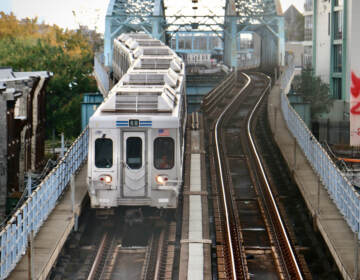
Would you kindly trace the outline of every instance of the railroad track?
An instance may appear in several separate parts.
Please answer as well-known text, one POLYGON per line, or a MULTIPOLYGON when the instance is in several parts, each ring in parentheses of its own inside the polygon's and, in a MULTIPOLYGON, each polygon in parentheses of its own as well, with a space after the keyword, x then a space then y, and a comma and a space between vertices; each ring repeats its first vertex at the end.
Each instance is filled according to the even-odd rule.
POLYGON ((255 111, 264 96, 270 89, 270 79, 261 73, 243 74, 232 73, 224 82, 204 99, 202 107, 211 137, 209 137, 209 145, 211 172, 213 186, 217 252, 217 270, 219 279, 255 279, 260 276, 264 279, 303 279, 302 273, 295 254, 278 210, 252 137, 252 119, 255 111))
POLYGON ((156 226, 152 226, 145 222, 139 225, 134 225, 130 227, 126 226, 122 229, 117 226, 112 227, 112 229, 104 232, 88 276, 87 280, 103 279, 101 280, 124 279, 137 279, 141 280, 154 279, 171 279, 172 275, 172 266, 174 259, 174 246, 176 226, 175 222, 165 223, 160 223, 156 226))

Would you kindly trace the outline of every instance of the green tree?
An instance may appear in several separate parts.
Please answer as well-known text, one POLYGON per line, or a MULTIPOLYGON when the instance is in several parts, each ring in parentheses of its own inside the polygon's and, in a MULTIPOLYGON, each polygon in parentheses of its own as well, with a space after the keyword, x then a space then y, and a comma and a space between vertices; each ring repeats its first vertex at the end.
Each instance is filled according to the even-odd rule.
POLYGON ((47 134, 49 137, 54 129, 57 134, 64 132, 67 137, 74 137, 78 135, 81 127, 80 110, 82 94, 86 92, 93 92, 97 90, 95 80, 92 74, 93 70, 93 63, 94 47, 89 41, 89 36, 84 36, 82 30, 64 30, 56 26, 49 26, 37 23, 37 19, 31 20, 28 19, 19 21, 12 14, 8 15, 0 12, 0 66, 8 66, 12 67, 14 71, 49 71, 54 74, 47 87, 46 107, 47 111, 47 134), (9 29, 15 30, 12 33, 9 29))
POLYGON ((327 113, 329 112, 333 102, 333 99, 331 98, 328 84, 323 82, 320 77, 314 75, 314 71, 310 68, 306 68, 301 71, 301 75, 295 77, 292 85, 296 93, 303 96, 305 101, 309 102, 311 107, 311 118, 314 119, 318 115, 322 113, 327 113))

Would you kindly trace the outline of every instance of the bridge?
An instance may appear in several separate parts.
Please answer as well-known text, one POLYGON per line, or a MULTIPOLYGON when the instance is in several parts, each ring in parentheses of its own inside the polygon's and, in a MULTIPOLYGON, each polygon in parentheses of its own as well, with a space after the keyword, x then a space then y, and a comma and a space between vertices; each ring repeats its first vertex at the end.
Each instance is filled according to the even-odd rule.
MULTIPOLYGON (((223 62, 228 68, 245 69, 254 66, 268 71, 281 68, 281 75, 274 88, 279 102, 274 99, 269 107, 272 129, 278 144, 287 144, 280 147, 284 154, 290 155, 287 160, 295 175, 311 173, 311 186, 318 186, 317 195, 305 187, 302 191, 305 198, 309 196, 308 205, 329 247, 344 278, 351 279, 358 277, 358 248, 360 217, 360 196, 349 181, 333 163, 327 154, 289 103, 287 96, 294 73, 294 68, 291 63, 285 64, 284 22, 280 5, 278 0, 261 0, 257 1, 237 0, 227 0, 203 14, 199 12, 200 1, 192 0, 190 10, 179 14, 179 10, 171 11, 171 0, 149 0, 139 1, 111 0, 106 15, 106 25, 104 39, 104 52, 95 56, 95 74, 100 90, 105 96, 113 84, 111 73, 113 39, 123 32, 142 31, 169 44, 180 54, 204 54, 219 48, 223 55, 223 62), (332 205, 331 219, 320 213, 320 206, 311 200, 326 202, 332 205), (241 42, 241 34, 250 34, 255 46, 249 48, 241 42), (344 229, 340 238, 331 227, 336 227, 340 223, 344 229), (338 240, 354 238, 350 245, 345 246, 338 240), (304 171, 305 167, 298 167, 303 158, 311 168, 304 171), (242 54, 249 54, 249 60, 245 63, 241 60, 242 54), (289 136, 283 136, 280 132, 289 131, 289 136), (354 258, 348 255, 355 254, 354 258), (296 173, 302 171, 306 173, 296 173), (338 220, 338 224, 333 223, 338 220)), ((0 234, 0 278, 20 279, 10 273, 22 262, 22 270, 18 275, 30 275, 32 279, 39 278, 44 279, 54 263, 65 238, 73 228, 77 229, 77 222, 85 190, 73 189, 80 184, 75 182, 75 175, 80 176, 82 189, 85 181, 88 135, 86 128, 72 145, 56 167, 39 185, 35 190, 28 189, 28 198, 2 227, 0 234), (51 263, 48 259, 41 270, 35 271, 30 260, 28 267, 23 262, 27 251, 30 259, 34 257, 32 251, 34 237, 38 236, 41 229, 45 227, 52 212, 65 199, 67 203, 67 215, 62 221, 67 220, 62 240, 51 253, 51 263)))
POLYGON ((108 77, 111 72, 113 40, 121 33, 141 31, 150 34, 155 38, 159 39, 171 46, 180 54, 209 54, 215 49, 220 49, 223 54, 223 61, 225 65, 236 68, 242 64, 253 65, 257 63, 264 69, 272 70, 278 66, 283 66, 285 61, 285 50, 284 21, 279 0, 266 0, 256 1, 234 0, 218 1, 210 7, 207 2, 205 6, 202 1, 195 0, 190 3, 186 2, 187 7, 173 5, 172 1, 160 0, 130 1, 110 0, 105 20, 104 51, 95 57, 95 75, 100 89, 103 94, 109 90, 112 84, 108 77), (240 41, 241 33, 256 34, 255 45, 251 48, 245 47, 240 41), (258 56, 253 56, 247 61, 242 60, 241 53, 250 53, 257 50, 258 56))

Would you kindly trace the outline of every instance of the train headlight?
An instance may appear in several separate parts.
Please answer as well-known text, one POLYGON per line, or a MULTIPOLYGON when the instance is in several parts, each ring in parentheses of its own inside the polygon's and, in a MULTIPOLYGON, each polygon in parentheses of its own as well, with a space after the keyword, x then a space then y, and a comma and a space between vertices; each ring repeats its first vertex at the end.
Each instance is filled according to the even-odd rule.
POLYGON ((100 181, 106 183, 106 184, 110 184, 112 181, 112 177, 109 175, 103 175, 100 177, 100 181))
POLYGON ((157 175, 155 178, 156 182, 159 184, 165 185, 168 180, 168 176, 166 175, 157 175))

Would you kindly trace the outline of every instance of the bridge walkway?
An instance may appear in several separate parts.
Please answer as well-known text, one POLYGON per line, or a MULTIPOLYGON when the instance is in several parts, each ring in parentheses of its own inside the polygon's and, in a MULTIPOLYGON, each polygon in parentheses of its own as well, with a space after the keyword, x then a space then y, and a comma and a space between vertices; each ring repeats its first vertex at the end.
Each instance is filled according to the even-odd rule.
POLYGON ((87 195, 86 177, 87 175, 87 166, 86 161, 80 168, 78 173, 75 178, 75 211, 73 212, 70 186, 67 186, 62 196, 59 200, 56 206, 42 226, 33 241, 32 260, 32 269, 35 270, 31 273, 33 277, 30 278, 29 250, 23 255, 21 259, 7 279, 13 280, 46 279, 52 267, 55 263, 59 255, 64 244, 72 230, 76 222, 76 219, 74 213, 79 216, 84 202, 87 195))
POLYGON ((357 238, 330 197, 324 186, 320 183, 318 177, 307 160, 301 149, 288 129, 281 110, 280 99, 281 90, 279 85, 275 85, 268 99, 268 116, 275 140, 279 147, 283 156, 294 175, 294 179, 298 185, 307 206, 313 218, 315 225, 322 235, 344 279, 358 279, 359 276, 356 268, 359 267, 359 259, 357 267, 355 261, 358 248, 357 238))

